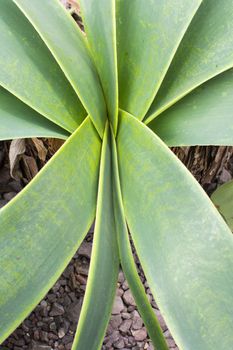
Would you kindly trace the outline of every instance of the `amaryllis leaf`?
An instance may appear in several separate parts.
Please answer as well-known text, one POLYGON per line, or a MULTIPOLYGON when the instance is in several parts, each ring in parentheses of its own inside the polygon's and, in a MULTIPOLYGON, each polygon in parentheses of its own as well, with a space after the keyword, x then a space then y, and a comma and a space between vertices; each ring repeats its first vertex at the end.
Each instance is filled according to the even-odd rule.
POLYGON ((180 161, 153 132, 135 118, 123 114, 119 122, 119 131, 117 141, 119 156, 119 164, 123 201, 126 217, 136 250, 154 297, 178 346, 182 349, 198 350, 231 349, 233 339, 233 237, 231 232, 215 207, 196 181, 180 161))
POLYGON ((47 137, 66 139, 68 138, 69 134, 68 132, 54 124, 23 103, 13 95, 6 90, 0 87, 0 140, 5 140, 21 138, 43 137, 47 137))
POLYGON ((192 92, 152 121, 148 126, 169 146, 211 145, 233 145, 233 68, 210 80, 192 92))
POLYGON ((131 248, 124 212, 121 193, 119 176, 118 165, 117 152, 115 140, 113 133, 112 134, 112 157, 113 179, 114 186, 113 189, 114 207, 115 221, 118 243, 120 259, 122 268, 134 297, 139 311, 141 315, 150 337, 156 350, 167 350, 168 348, 159 323, 151 306, 142 283, 138 274, 131 248))
POLYGON ((80 0, 82 18, 83 18, 85 30, 94 62, 95 62, 103 88, 104 93, 105 95, 109 118, 113 127, 115 134, 117 129, 118 107, 118 92, 117 69, 116 38, 116 29, 115 6, 115 0, 80 0))
MULTIPOLYGON (((24 15, 12 1, 0 1, 0 31, 1 35, 0 46, 0 85, 6 89, 41 114, 68 131, 73 132, 80 124, 87 114, 81 104, 77 96, 58 65, 45 45, 33 27, 24 15)), ((44 12, 40 9, 40 14, 44 16, 44 12)))
POLYGON ((109 129, 108 123, 104 134, 101 157, 97 206, 95 229, 90 268, 84 300, 77 328, 76 335, 72 349, 75 350, 81 350, 85 349, 92 350, 96 350, 101 348, 106 329, 110 318, 111 312, 116 290, 119 267, 119 262, 118 251, 113 209, 112 184, 111 147, 109 129))
POLYGON ((181 40, 202 0, 176 0, 168 1, 148 0, 144 1, 140 0, 116 0, 117 18, 116 16, 117 26, 118 73, 119 77, 119 106, 139 119, 142 119, 149 108, 159 88, 181 40))
POLYGON ((101 143, 98 134, 88 117, 76 132, 66 142, 27 187, 6 206, 0 210, 0 316, 0 344, 14 330, 33 309, 44 296, 56 281, 70 260, 82 241, 94 218, 96 202, 98 173, 101 143))
POLYGON ((86 40, 80 29, 71 16, 57 0, 44 1, 42 4, 40 0, 29 1, 31 0, 13 0, 30 21, 45 43, 58 63, 77 94, 82 102, 86 110, 92 119, 100 135, 102 136, 105 123, 105 118, 106 114, 105 103, 98 75, 88 50, 86 40))
POLYGON ((233 67, 233 5, 232 0, 203 0, 201 5, 198 10, 182 41, 161 87, 147 115, 147 121, 150 121, 179 100, 184 96, 201 84, 222 72, 233 67))

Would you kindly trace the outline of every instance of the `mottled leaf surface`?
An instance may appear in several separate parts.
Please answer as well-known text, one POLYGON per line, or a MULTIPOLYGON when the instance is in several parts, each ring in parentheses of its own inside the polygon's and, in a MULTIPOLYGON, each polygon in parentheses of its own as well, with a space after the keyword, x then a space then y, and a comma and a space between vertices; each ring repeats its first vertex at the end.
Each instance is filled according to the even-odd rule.
POLYGON ((115 7, 115 0, 80 0, 82 15, 84 22, 85 30, 92 55, 96 65, 103 88, 104 93, 106 100, 108 115, 114 130, 116 133, 118 112, 118 92, 117 69, 116 38, 116 30, 115 7))
POLYGON ((27 187, 6 206, 0 210, 0 313, 0 344, 15 329, 40 301, 57 280, 81 243, 94 218, 95 213, 100 150, 100 140, 89 118, 87 118, 77 131, 72 135, 27 187))
POLYGON ((113 180, 114 215, 120 259, 122 268, 137 305, 138 311, 139 311, 150 337, 156 350, 168 350, 168 349, 162 330, 148 299, 143 285, 138 274, 138 273, 131 247, 124 211, 122 199, 119 175, 116 143, 112 132, 112 158, 113 180))
POLYGON ((32 1, 28 0, 13 0, 24 13, 29 20, 40 35, 55 58, 62 69, 65 75, 73 87, 92 119, 100 135, 102 136, 105 123, 106 108, 101 86, 99 80, 96 69, 90 56, 85 37, 81 32, 78 26, 71 16, 57 0, 44 1, 36 0, 32 1))
POLYGON ((117 141, 119 156, 119 165, 123 199, 126 217, 134 244, 152 292, 172 334, 178 346, 182 349, 197 350, 230 349, 233 341, 233 237, 229 229, 205 193, 188 171, 170 150, 145 126, 134 118, 125 115, 121 118, 117 141))
POLYGON ((29 107, 7 91, 0 86, 0 140, 5 140, 21 138, 44 137, 48 137, 66 139, 70 134, 64 130, 43 117, 34 110, 29 107))
POLYGON ((233 145, 233 68, 210 80, 192 92, 152 121, 148 126, 169 146, 213 145, 233 145))
MULTIPOLYGON (((68 131, 73 132, 80 124, 87 114, 81 104, 77 96, 49 51, 33 27, 24 15, 12 1, 0 1, 0 31, 1 35, 0 46, 0 84, 6 89, 38 112, 54 122, 68 131)), ((40 10, 41 15, 44 13, 40 10)))
POLYGON ((113 193, 112 180, 111 149, 109 127, 107 123, 104 135, 101 157, 96 219, 93 244, 89 274, 84 300, 77 328, 75 340, 72 349, 75 350, 81 350, 85 349, 92 350, 96 350, 101 349, 103 340, 110 317, 116 290, 119 267, 119 260, 114 217, 112 191, 113 193))
POLYGON ((147 121, 151 120, 198 86, 208 80, 233 66, 233 4, 232 0, 203 0, 195 16, 184 37, 166 76, 164 81, 147 115, 147 121))
POLYGON ((138 118, 142 119, 150 106, 183 36, 202 0, 176 0, 168 1, 148 0, 144 1, 140 0, 116 0, 117 18, 116 16, 117 26, 118 73, 119 77, 119 104, 122 109, 132 114, 138 118))

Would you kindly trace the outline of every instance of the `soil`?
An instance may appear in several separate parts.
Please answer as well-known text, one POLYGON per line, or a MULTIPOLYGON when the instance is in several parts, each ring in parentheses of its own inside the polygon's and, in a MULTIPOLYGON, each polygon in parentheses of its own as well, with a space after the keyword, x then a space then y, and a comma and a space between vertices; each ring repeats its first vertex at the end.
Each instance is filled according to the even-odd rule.
MULTIPOLYGON (((91 253, 94 226, 93 225, 86 238, 64 272, 55 285, 35 309, 28 317, 2 345, 0 349, 17 350, 25 349, 38 350, 50 350, 54 349, 65 350, 71 349, 73 339, 81 308, 86 286, 91 253)), ((123 273, 120 270, 119 274, 116 295, 112 313, 102 349, 131 349, 138 350, 143 349, 152 350, 153 347, 148 336, 123 273)), ((26 141, 25 153, 18 155, 13 169, 10 171, 9 158, 10 142, 0 142, 0 207, 4 206, 11 199, 27 184, 59 147, 61 143, 54 140, 41 140, 36 139, 26 141), (14 174, 15 178, 11 176, 10 172, 14 174)), ((209 194, 219 185, 233 178, 233 147, 191 147, 173 149, 180 159, 185 163, 209 194)), ((159 320, 170 349, 178 349, 154 300, 138 260, 135 256, 139 274, 144 285, 149 300, 159 320)))

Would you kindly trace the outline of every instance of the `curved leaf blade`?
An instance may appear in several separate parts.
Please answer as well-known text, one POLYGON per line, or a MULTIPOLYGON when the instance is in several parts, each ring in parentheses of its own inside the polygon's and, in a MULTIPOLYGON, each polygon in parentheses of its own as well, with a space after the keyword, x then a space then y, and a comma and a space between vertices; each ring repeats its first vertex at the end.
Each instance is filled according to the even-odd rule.
POLYGON ((100 149, 100 140, 89 118, 87 118, 77 131, 67 141, 25 189, 0 211, 1 224, 0 229, 0 344, 11 333, 38 303, 55 282, 70 260, 84 237, 94 218, 95 210, 100 149))
POLYGON ((0 30, 1 34, 0 51, 0 62, 1 66, 0 75, 0 84, 14 95, 39 113, 71 133, 80 125, 87 113, 85 111, 78 98, 63 73, 35 30, 22 13, 12 1, 0 1, 0 30))
POLYGON ((96 65, 103 88, 104 93, 106 100, 107 107, 109 118, 113 127, 114 132, 116 134, 118 113, 118 92, 117 69, 116 37, 115 3, 115 0, 80 0, 80 2, 83 18, 85 30, 94 61, 96 65))
POLYGON ((122 268, 134 297, 139 310, 150 337, 156 350, 168 350, 168 348, 159 323, 153 311, 146 294, 142 283, 138 274, 131 248, 127 227, 124 214, 124 211, 121 194, 119 174, 118 165, 117 152, 115 140, 113 133, 112 134, 112 158, 113 178, 114 186, 113 190, 114 206, 115 221, 119 251, 122 268))
POLYGON ((119 267, 119 260, 117 242, 114 219, 112 192, 112 177, 111 154, 111 147, 108 123, 105 129, 102 148, 97 206, 96 220, 90 268, 86 290, 83 304, 76 333, 75 339, 72 350, 81 350, 85 349, 92 350, 96 350, 101 348, 106 329, 109 321, 116 290, 119 267))
POLYGON ((119 165, 123 199, 127 222, 140 260, 149 284, 168 326, 180 348, 197 350, 230 349, 233 341, 232 329, 233 325, 233 238, 229 229, 205 193, 187 170, 170 150, 143 124, 131 117, 123 115, 120 121, 118 139, 119 165))
POLYGON ((213 145, 233 145, 233 69, 221 74, 202 85, 152 121, 148 126, 169 146, 213 145))
POLYGON ((23 103, 14 96, 0 86, 0 140, 7 140, 21 138, 44 137, 48 138, 50 137, 55 138, 68 139, 69 133, 52 123, 48 120, 44 118, 32 109, 23 103))
POLYGON ((179 0, 167 1, 147 0, 146 2, 139 0, 116 0, 117 14, 117 42, 119 86, 119 102, 120 108, 134 115, 141 120, 148 110, 160 86, 172 59, 183 36, 202 0, 179 0))
POLYGON ((233 5, 231 0, 203 0, 201 5, 185 35, 177 52, 161 87, 147 115, 147 123, 153 119, 201 84, 219 74, 233 67, 233 5))
POLYGON ((51 52, 67 78, 71 84, 86 110, 91 117, 93 122, 102 138, 105 122, 103 117, 107 114, 102 90, 96 70, 90 56, 85 37, 81 32, 79 28, 71 17, 61 4, 56 0, 45 1, 42 5, 40 0, 13 0, 30 21, 41 37, 51 52))
POLYGON ((213 202, 227 223, 233 233, 233 181, 228 182, 222 185, 212 194, 211 198, 213 202))

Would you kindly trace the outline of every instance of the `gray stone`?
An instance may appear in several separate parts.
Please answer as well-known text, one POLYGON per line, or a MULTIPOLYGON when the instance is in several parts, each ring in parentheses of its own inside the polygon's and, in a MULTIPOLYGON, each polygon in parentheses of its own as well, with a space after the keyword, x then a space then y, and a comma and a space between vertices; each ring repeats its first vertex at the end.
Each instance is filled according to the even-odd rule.
POLYGON ((129 313, 125 313, 124 311, 121 315, 123 319, 130 319, 131 318, 131 314, 129 313))
POLYGON ((132 294, 130 290, 129 289, 125 291, 123 295, 123 299, 126 305, 136 306, 136 304, 132 294))
POLYGON ((125 279, 124 274, 122 271, 120 271, 118 277, 118 281, 120 284, 124 283, 125 279))
POLYGON ((172 338, 172 336, 169 330, 168 329, 163 333, 166 338, 172 338))
POLYGON ((55 302, 52 307, 51 311, 50 311, 49 315, 53 317, 56 316, 63 315, 65 311, 64 312, 64 307, 58 303, 56 302, 55 302))
POLYGON ((132 320, 131 319, 127 319, 123 321, 119 328, 119 330, 123 333, 127 333, 129 330, 132 324, 132 320))
POLYGON ((167 343, 170 349, 171 348, 175 348, 176 346, 175 341, 173 339, 169 338, 167 339, 167 343))
POLYGON ((32 344, 31 350, 52 350, 51 346, 41 344, 34 342, 32 344))
POLYGON ((115 315, 111 317, 110 322, 110 326, 114 329, 119 329, 117 328, 121 325, 122 321, 121 315, 119 314, 120 315, 115 315))
POLYGON ((106 337, 104 341, 105 343, 107 348, 110 348, 112 344, 119 340, 120 336, 120 334, 118 330, 116 330, 111 333, 113 334, 110 334, 107 338, 106 337))
POLYGON ((57 327, 56 328, 56 323, 55 322, 51 322, 49 326, 49 327, 51 331, 56 331, 57 327))
POLYGON ((3 198, 7 201, 9 201, 16 196, 17 193, 15 192, 7 192, 9 193, 5 193, 3 196, 3 198))
POLYGON ((142 341, 146 339, 147 337, 147 333, 145 327, 142 328, 138 330, 132 330, 132 334, 134 337, 136 341, 142 341))
POLYGON ((127 311, 131 313, 132 312, 135 310, 136 306, 130 305, 127 307, 127 311))
POLYGON ((122 289, 118 288, 117 289, 116 295, 122 297, 122 296, 124 292, 122 289))
POLYGON ((132 321, 133 319, 132 325, 132 329, 135 330, 141 329, 143 325, 143 322, 140 316, 136 310, 132 313, 132 321))
POLYGON ((67 316, 70 322, 75 323, 78 321, 81 309, 82 303, 82 298, 76 301, 71 303, 68 308, 67 311, 67 316))
POLYGON ((81 245, 78 251, 78 254, 87 258, 90 259, 91 255, 92 247, 92 243, 90 242, 84 241, 81 245))
POLYGON ((124 307, 124 305, 120 296, 116 296, 115 298, 113 307, 112 312, 113 316, 114 315, 122 313, 120 312, 123 311, 124 307))
POLYGON ((121 337, 117 342, 113 342, 115 343, 113 344, 116 349, 123 349, 125 344, 124 345, 124 341, 121 337))
POLYGON ((126 279, 122 285, 122 289, 125 290, 129 289, 128 283, 126 279))
POLYGON ((60 328, 58 332, 58 336, 60 339, 64 337, 66 333, 64 329, 65 328, 60 328))
POLYGON ((42 341, 47 343, 49 341, 48 334, 46 331, 40 331, 40 337, 41 341, 42 341))

